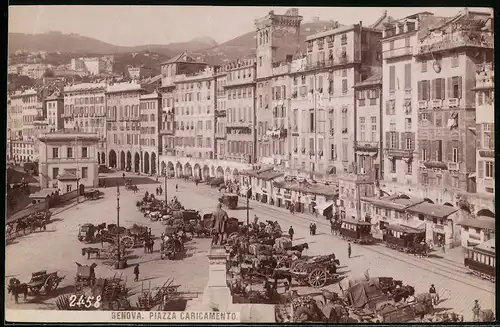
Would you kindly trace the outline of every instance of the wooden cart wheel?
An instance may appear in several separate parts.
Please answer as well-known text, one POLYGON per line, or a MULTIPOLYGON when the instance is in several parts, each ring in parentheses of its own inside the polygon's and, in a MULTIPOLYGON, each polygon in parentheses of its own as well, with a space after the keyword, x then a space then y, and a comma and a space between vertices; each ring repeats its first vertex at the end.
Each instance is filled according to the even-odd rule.
POLYGON ((123 248, 131 250, 134 246, 134 239, 130 236, 125 236, 120 239, 120 243, 123 247, 123 248))
POLYGON ((175 293, 176 289, 175 287, 167 287, 166 289, 166 293, 169 294, 171 294, 175 293))
POLYGON ((295 260, 297 261, 293 261, 290 266, 290 270, 293 272, 297 272, 300 271, 300 267, 305 263, 301 260, 295 260))
POLYGON ((57 277, 53 275, 50 275, 46 280, 43 287, 44 287, 45 291, 46 294, 50 294, 50 292, 54 290, 57 286, 56 285, 55 286, 57 277))
POLYGON ((278 256, 277 259, 277 264, 276 268, 286 268, 286 263, 287 257, 285 256, 278 256))

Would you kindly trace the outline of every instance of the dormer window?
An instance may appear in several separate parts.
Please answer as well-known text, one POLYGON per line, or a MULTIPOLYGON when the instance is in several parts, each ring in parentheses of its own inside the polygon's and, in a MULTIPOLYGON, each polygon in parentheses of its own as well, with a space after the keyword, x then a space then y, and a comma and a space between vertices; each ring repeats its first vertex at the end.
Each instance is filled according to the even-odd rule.
POLYGON ((347 45, 347 35, 345 34, 344 33, 341 37, 341 45, 347 45))

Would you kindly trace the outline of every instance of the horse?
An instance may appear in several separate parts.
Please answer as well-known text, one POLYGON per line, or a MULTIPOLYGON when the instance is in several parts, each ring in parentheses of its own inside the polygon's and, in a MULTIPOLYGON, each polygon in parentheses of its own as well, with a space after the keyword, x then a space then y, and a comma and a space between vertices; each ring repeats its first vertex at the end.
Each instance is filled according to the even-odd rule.
POLYGON ((19 219, 16 225, 16 234, 19 234, 22 230, 24 236, 25 233, 26 235, 26 230, 28 226, 28 224, 26 220, 22 219, 19 219))
POLYGON ((132 185, 131 188, 131 190, 135 193, 139 192, 139 187, 138 189, 137 185, 132 185))
POLYGON ((18 297, 19 293, 24 295, 24 300, 26 301, 28 293, 28 287, 26 283, 22 283, 16 278, 12 278, 9 280, 9 284, 7 288, 8 292, 8 294, 12 294, 14 297, 17 304, 18 302, 18 297))
POLYGON ((82 256, 83 256, 87 255, 87 259, 90 259, 91 254, 95 254, 96 255, 96 259, 100 259, 100 251, 102 251, 98 248, 86 247, 87 248, 82 248, 82 256))
POLYGON ((412 286, 408 285, 407 285, 396 288, 395 288, 392 293, 393 298, 395 302, 399 302, 402 299, 406 301, 408 297, 413 295, 415 294, 415 290, 412 286))
POLYGON ((9 223, 10 224, 7 224, 6 229, 6 233, 9 237, 10 235, 13 231, 13 225, 9 223))
POLYGON ((303 243, 301 244, 292 246, 291 248, 287 249, 288 250, 303 252, 304 249, 309 249, 308 243, 303 243))

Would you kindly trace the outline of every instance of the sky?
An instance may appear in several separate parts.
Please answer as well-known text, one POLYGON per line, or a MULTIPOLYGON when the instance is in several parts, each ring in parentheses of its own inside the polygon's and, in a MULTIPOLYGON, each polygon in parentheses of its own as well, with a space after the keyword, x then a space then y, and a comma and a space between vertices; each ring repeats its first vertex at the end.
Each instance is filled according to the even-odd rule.
MULTIPOLYGON (((198 37, 208 36, 220 43, 254 30, 254 19, 267 15, 270 10, 274 10, 276 14, 284 14, 288 7, 250 7, 180 6, 9 6, 9 32, 34 34, 57 31, 67 34, 74 33, 93 38, 115 45, 124 46, 133 46, 151 44, 166 44, 174 42, 185 42, 198 37)), ((312 21, 315 16, 323 20, 335 20, 342 24, 353 24, 363 20, 363 25, 370 25, 387 10, 389 15, 397 19, 422 11, 429 11, 438 16, 453 16, 464 8, 392 7, 388 8, 376 7, 369 8, 355 7, 299 7, 299 13, 305 22, 312 21)), ((488 11, 483 8, 477 10, 488 11)))

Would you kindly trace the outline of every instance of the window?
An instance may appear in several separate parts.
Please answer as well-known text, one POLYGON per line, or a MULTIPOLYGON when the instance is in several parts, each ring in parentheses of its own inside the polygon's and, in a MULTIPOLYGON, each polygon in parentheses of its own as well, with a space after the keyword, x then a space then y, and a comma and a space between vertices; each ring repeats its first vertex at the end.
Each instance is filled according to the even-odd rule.
POLYGON ((397 137, 396 132, 392 131, 390 133, 390 148, 394 149, 397 148, 397 137))
POLYGON ((421 62, 421 72, 427 72, 427 60, 426 62, 425 60, 421 62))
POLYGON ((423 161, 427 161, 429 159, 428 154, 428 152, 426 148, 423 148, 422 151, 422 159, 423 161))
POLYGON ((436 186, 442 186, 442 177, 441 175, 437 175, 436 178, 436 186))
POLYGON ((405 37, 405 47, 410 47, 410 37, 405 37))
POLYGON ((335 146, 336 145, 332 144, 330 146, 330 160, 335 160, 336 158, 335 150, 335 146))
POLYGON ((406 162, 407 168, 407 174, 410 174, 411 176, 412 172, 412 162, 408 162, 407 164, 406 162))
POLYGON ((449 79, 448 83, 452 85, 450 86, 449 87, 449 92, 452 94, 449 94, 449 97, 452 98, 461 98, 462 96, 462 77, 460 76, 456 76, 449 79))
POLYGON ((82 174, 81 178, 86 179, 84 178, 88 178, 88 167, 82 167, 82 174))
POLYGON ((432 82, 433 85, 432 86, 434 92, 433 99, 444 99, 445 97, 445 82, 444 78, 437 78, 439 79, 434 79, 432 82))
POLYGON ((412 145, 412 139, 410 138, 406 138, 406 150, 411 150, 413 148, 412 145))
POLYGON ((59 168, 52 168, 52 179, 57 179, 57 178, 59 174, 59 168))
POLYGON ((429 80, 425 80, 423 81, 419 81, 418 84, 418 100, 430 100, 430 82, 429 80))
POLYGON ((348 145, 347 143, 343 143, 342 146, 342 153, 343 161, 348 161, 348 145))
POLYGON ((486 162, 485 163, 485 177, 490 178, 494 178, 494 162, 488 162, 490 161, 486 162))
POLYGON ((457 163, 458 161, 458 148, 453 148, 452 152, 453 150, 452 157, 453 157, 452 162, 457 163))
POLYGON ((71 185, 67 185, 66 190, 67 193, 71 192, 72 188, 72 186, 71 185))
POLYGON ((72 158, 73 156, 73 150, 70 146, 68 149, 67 147, 67 158, 72 158))
POLYGON ((411 88, 411 64, 405 64, 405 88, 406 90, 410 90, 411 88))
POLYGON ((348 88, 348 83, 347 79, 343 79, 342 82, 342 92, 343 94, 347 94, 348 88))
POLYGON ((82 147, 82 158, 88 158, 88 148, 86 147, 82 147))
POLYGON ((458 53, 453 53, 451 57, 451 67, 454 68, 459 66, 459 58, 458 53))
POLYGON ((262 67, 262 56, 260 56, 259 59, 259 66, 262 67))
POLYGON ((389 90, 391 91, 395 91, 396 78, 395 73, 395 66, 390 66, 389 69, 389 90))
POLYGON ((422 184, 427 185, 429 185, 429 181, 428 174, 422 174, 422 184))
POLYGON ((394 159, 390 160, 391 164, 391 173, 396 173, 397 168, 396 161, 397 160, 394 159))
POLYGON ((52 148, 52 158, 59 158, 59 148, 52 148))

